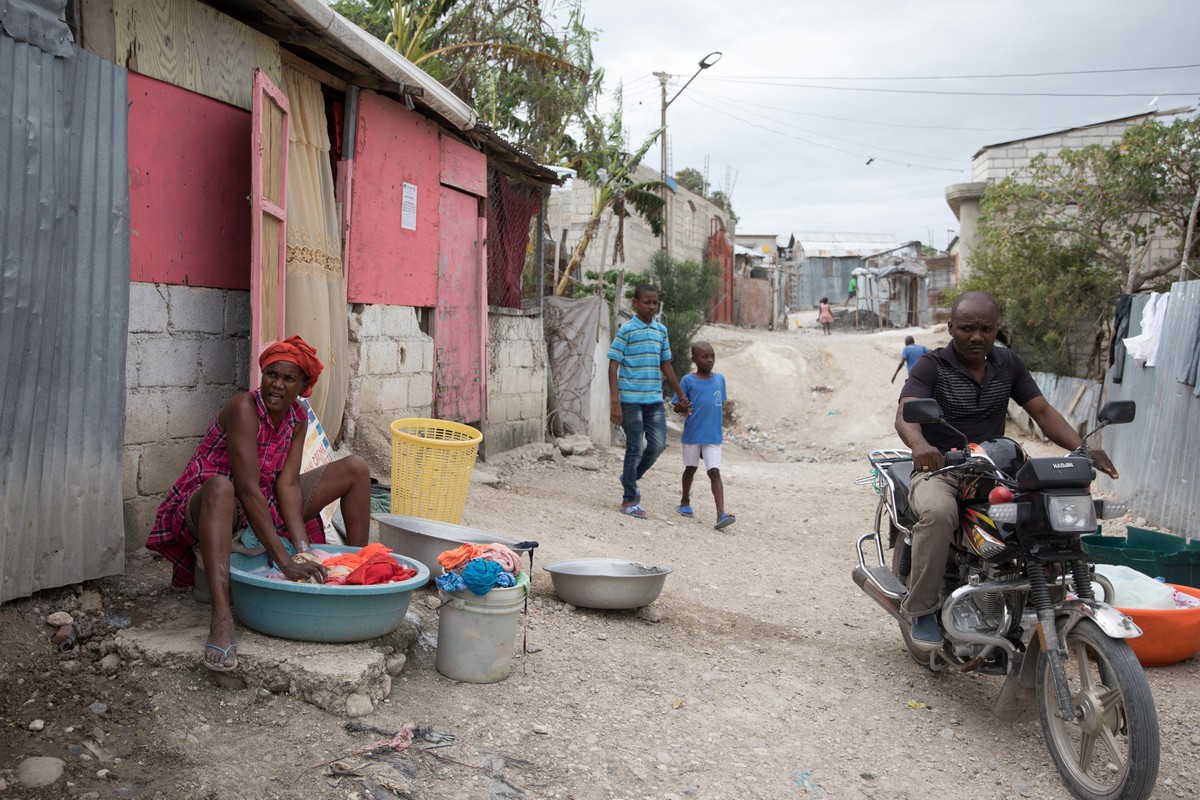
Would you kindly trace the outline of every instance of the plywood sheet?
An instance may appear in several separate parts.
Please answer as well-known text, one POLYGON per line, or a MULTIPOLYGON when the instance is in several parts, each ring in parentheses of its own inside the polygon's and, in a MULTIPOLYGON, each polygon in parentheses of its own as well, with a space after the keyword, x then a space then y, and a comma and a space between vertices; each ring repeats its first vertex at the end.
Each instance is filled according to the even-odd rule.
POLYGON ((255 68, 261 69, 278 85, 282 85, 282 69, 278 42, 209 7, 192 0, 113 0, 117 62, 131 71, 152 77, 247 110, 252 108, 252 81, 255 68))

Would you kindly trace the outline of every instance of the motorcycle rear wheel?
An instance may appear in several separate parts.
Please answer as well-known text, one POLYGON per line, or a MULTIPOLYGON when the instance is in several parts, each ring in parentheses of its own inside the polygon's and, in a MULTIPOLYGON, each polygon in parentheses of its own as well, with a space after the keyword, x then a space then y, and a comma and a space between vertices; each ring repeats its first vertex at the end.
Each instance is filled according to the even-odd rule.
POLYGON ((1045 741, 1060 775, 1072 794, 1081 800, 1143 800, 1151 794, 1156 781, 1160 756, 1159 729, 1154 702, 1143 671, 1126 642, 1109 638, 1092 620, 1083 619, 1067 633, 1064 666, 1075 709, 1081 714, 1071 721, 1062 720, 1048 658, 1040 658, 1036 687, 1038 710, 1045 741))

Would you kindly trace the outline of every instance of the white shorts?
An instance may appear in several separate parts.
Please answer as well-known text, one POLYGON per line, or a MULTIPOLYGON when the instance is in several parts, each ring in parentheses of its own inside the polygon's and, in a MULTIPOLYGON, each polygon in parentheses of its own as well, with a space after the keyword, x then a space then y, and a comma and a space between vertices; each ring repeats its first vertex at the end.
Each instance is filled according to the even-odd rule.
POLYGON ((682 459, 685 467, 697 467, 702 457, 707 471, 719 468, 721 463, 721 444, 683 444, 682 446, 682 459))

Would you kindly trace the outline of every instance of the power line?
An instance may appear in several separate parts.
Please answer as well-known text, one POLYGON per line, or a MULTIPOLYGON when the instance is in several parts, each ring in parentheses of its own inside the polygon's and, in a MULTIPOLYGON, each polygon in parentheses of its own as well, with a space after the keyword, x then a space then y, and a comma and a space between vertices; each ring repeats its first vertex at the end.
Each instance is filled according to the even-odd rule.
POLYGON ((958 96, 1034 97, 1091 98, 1122 98, 1145 97, 1151 93, 1161 97, 1200 97, 1200 91, 1179 92, 1149 91, 1126 93, 1074 93, 1052 92, 1001 92, 929 90, 831 86, 814 84, 783 83, 732 78, 708 77, 709 81, 733 83, 747 85, 774 86, 788 88, 800 88, 839 91, 958 96))
POLYGON ((794 110, 781 107, 775 104, 764 104, 701 91, 697 89, 692 93, 723 102, 769 109, 787 114, 861 124, 911 129, 978 132, 1017 132, 1062 129, 1073 127, 1077 123, 1058 125, 1047 125, 1032 127, 968 127, 929 125, 920 125, 842 117, 794 110))
POLYGON ((1161 66, 1065 71, 1057 71, 1026 73, 913 76, 736 76, 742 78, 760 80, 784 79, 789 80, 844 80, 848 81, 867 80, 889 81, 894 80, 940 80, 1025 78, 1103 74, 1113 74, 1200 68, 1200 64, 1161 66))
POLYGON ((773 129, 730 113, 724 109, 718 108, 702 102, 692 96, 687 98, 689 101, 748 125, 761 129, 768 132, 805 143, 815 147, 832 150, 860 158, 869 158, 875 161, 895 164, 908 167, 938 171, 965 174, 966 170, 930 166, 905 162, 848 150, 831 145, 815 142, 809 139, 773 129))
MULTIPOLYGON (((961 163, 961 159, 928 155, 889 148, 843 138, 818 131, 789 124, 779 120, 761 115, 764 120, 784 126, 792 130, 800 131, 850 145, 888 152, 931 160, 937 160, 955 163, 961 163)), ((697 92, 696 94, 707 96, 705 92, 697 92)))

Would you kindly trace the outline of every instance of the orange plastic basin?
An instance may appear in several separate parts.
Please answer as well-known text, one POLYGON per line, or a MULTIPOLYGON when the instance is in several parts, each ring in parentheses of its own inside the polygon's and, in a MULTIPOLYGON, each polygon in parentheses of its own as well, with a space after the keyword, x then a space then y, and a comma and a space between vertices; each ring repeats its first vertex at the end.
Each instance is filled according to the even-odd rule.
MULTIPOLYGON (((1142 665, 1146 667, 1170 665, 1190 658, 1200 650, 1200 607, 1169 609, 1118 608, 1129 617, 1144 631, 1141 636, 1126 640, 1142 665)), ((1200 589, 1168 583, 1180 592, 1200 599, 1200 589)))

